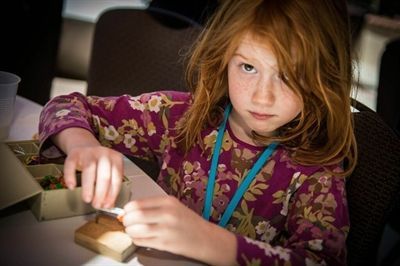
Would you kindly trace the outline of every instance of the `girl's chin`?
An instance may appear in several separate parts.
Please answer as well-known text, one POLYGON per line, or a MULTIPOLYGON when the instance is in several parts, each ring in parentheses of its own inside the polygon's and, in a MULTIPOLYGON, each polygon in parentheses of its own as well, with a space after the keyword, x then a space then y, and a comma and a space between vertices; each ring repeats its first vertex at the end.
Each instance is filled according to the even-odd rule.
POLYGON ((268 137, 276 136, 277 132, 275 130, 271 131, 261 130, 252 130, 255 132, 259 135, 261 136, 268 137))

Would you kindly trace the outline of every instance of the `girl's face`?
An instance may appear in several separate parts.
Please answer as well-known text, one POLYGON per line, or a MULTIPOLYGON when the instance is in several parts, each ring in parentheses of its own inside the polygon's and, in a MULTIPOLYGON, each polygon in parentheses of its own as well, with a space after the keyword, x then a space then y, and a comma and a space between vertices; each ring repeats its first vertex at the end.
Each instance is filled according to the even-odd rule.
POLYGON ((228 64, 228 73, 229 95, 233 108, 229 119, 231 128, 237 137, 242 140, 249 143, 254 143, 251 137, 251 131, 254 131, 261 135, 268 136, 274 135, 277 129, 294 119, 301 112, 302 104, 299 98, 283 81, 283 77, 278 68, 276 57, 270 48, 266 43, 261 43, 252 38, 250 34, 246 34, 242 40, 228 64))

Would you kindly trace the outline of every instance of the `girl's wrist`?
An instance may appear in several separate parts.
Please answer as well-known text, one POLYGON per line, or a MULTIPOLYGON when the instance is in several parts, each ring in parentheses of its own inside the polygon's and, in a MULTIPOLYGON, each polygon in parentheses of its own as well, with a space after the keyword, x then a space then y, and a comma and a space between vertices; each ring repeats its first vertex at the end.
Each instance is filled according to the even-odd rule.
POLYGON ((58 133, 52 137, 52 141, 62 150, 67 154, 73 149, 77 147, 92 146, 102 146, 91 132, 85 129, 81 128, 68 128, 58 133))

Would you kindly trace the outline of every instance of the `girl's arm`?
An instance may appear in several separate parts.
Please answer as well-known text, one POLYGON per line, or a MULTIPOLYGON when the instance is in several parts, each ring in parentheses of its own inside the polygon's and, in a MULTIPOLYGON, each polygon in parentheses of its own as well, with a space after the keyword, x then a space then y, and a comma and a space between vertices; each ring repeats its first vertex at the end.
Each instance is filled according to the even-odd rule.
POLYGON ((123 166, 121 153, 136 156, 150 160, 154 160, 162 154, 165 147, 162 143, 168 129, 174 125, 176 117, 171 118, 166 115, 173 113, 181 114, 186 107, 189 94, 172 92, 166 93, 155 92, 135 97, 125 95, 118 97, 99 97, 91 96, 87 97, 78 93, 56 97, 45 106, 41 114, 39 123, 40 151, 41 156, 49 158, 55 158, 62 155, 59 150, 63 151, 67 156, 65 162, 65 169, 66 181, 71 188, 76 187, 75 170, 82 170, 82 177, 83 197, 85 201, 92 202, 95 207, 104 207, 112 205, 121 185, 123 166))

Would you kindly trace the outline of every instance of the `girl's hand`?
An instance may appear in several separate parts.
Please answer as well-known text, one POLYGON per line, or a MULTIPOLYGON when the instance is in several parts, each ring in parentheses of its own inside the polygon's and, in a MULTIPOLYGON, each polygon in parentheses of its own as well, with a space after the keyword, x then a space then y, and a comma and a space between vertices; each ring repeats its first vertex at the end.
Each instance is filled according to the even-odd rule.
POLYGON ((72 148, 70 149, 64 164, 64 176, 66 184, 70 188, 76 187, 76 178, 75 174, 76 170, 81 171, 81 175, 82 197, 85 202, 90 203, 96 208, 104 207, 109 208, 113 206, 118 195, 121 187, 123 176, 123 158, 122 154, 109 148, 98 145, 96 146, 85 146, 72 148))
POLYGON ((132 201, 125 205, 124 210, 123 223, 126 228, 126 233, 130 235, 136 245, 153 248, 181 255, 216 265, 226 264, 231 265, 235 264, 236 252, 236 238, 233 234, 222 228, 205 220, 195 212, 185 206, 177 199, 171 196, 162 196, 132 201))
POLYGON ((82 128, 68 128, 52 137, 53 142, 67 154, 64 164, 64 176, 67 187, 71 189, 77 186, 75 171, 81 171, 82 197, 85 202, 90 203, 96 208, 103 207, 108 208, 113 206, 118 195, 121 187, 123 176, 123 158, 122 154, 114 150, 102 146, 90 131, 82 128))

